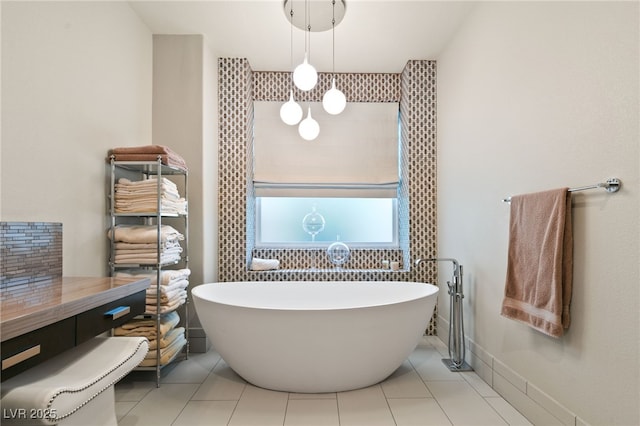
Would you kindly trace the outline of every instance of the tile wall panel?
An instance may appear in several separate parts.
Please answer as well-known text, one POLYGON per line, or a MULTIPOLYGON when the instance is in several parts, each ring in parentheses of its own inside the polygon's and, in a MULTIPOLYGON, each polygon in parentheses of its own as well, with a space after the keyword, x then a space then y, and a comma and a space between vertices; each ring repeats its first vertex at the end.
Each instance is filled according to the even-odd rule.
MULTIPOLYGON (((408 208, 408 223, 402 223, 400 232, 408 241, 400 240, 407 259, 415 260, 417 258, 430 258, 436 256, 437 238, 436 194, 437 190, 436 179, 436 135, 436 61, 411 60, 406 65, 402 73, 401 122, 402 155, 403 159, 402 179, 404 184, 401 188, 402 193, 399 199, 400 218, 404 217, 402 211, 408 208)), ((420 282, 437 282, 437 269, 434 262, 426 262, 414 269, 414 280, 420 282)), ((435 324, 437 310, 429 327, 428 334, 436 334, 435 324)))
POLYGON ((219 168, 219 216, 220 230, 219 234, 220 246, 218 263, 220 279, 226 281, 242 281, 245 275, 246 260, 250 253, 250 246, 247 242, 247 236, 252 234, 252 228, 246 229, 251 222, 247 220, 253 213, 253 205, 247 204, 249 171, 249 146, 247 142, 252 139, 252 103, 251 98, 252 72, 246 59, 236 58, 225 58, 218 61, 219 117, 219 150, 218 154, 219 168))
POLYGON ((19 288, 24 291, 26 285, 31 285, 50 280, 62 276, 62 223, 32 222, 0 222, 0 288, 4 297, 9 292, 19 288))
MULTIPOLYGON (((399 102, 401 94, 400 74, 386 73, 336 73, 336 85, 345 95, 347 102, 376 102, 380 103, 393 102, 399 102)), ((253 100, 260 101, 286 102, 289 98, 290 91, 293 86, 295 101, 302 102, 321 102, 324 94, 331 86, 331 73, 318 73, 318 82, 314 89, 307 91, 301 91, 292 85, 291 72, 279 72, 253 71, 253 100)))

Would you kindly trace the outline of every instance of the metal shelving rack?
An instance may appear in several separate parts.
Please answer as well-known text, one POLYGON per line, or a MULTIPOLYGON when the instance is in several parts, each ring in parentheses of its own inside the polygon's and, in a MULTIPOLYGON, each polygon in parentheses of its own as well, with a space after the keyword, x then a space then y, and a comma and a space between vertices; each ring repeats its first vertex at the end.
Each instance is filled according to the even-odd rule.
MULTIPOLYGON (((152 264, 115 264, 115 245, 114 238, 110 238, 110 252, 109 265, 110 275, 114 276, 116 272, 134 269, 144 269, 156 272, 156 299, 157 307, 156 314, 145 313, 144 318, 152 318, 156 320, 156 330, 160 331, 160 326, 162 315, 161 310, 160 284, 162 271, 177 268, 188 268, 189 259, 188 254, 188 229, 189 223, 188 214, 163 213, 161 202, 162 180, 163 176, 182 176, 184 185, 183 194, 188 204, 188 170, 163 164, 160 156, 154 161, 116 161, 112 155, 110 159, 110 190, 109 199, 110 233, 114 235, 116 225, 125 222, 129 223, 142 221, 146 225, 155 225, 157 229, 157 261, 152 264), (119 174, 135 175, 140 180, 156 177, 158 186, 157 191, 158 198, 155 212, 141 213, 116 213, 115 208, 115 189, 116 179, 119 174), (161 227, 164 220, 172 221, 181 220, 184 227, 184 239, 181 245, 183 250, 180 261, 165 263, 161 262, 161 227)), ((156 371, 156 386, 160 387, 161 369, 172 363, 182 354, 188 360, 189 352, 189 298, 186 302, 176 309, 184 308, 185 339, 186 343, 181 350, 176 352, 172 359, 161 365, 161 348, 159 342, 156 346, 156 365, 152 367, 139 367, 135 370, 156 371)))

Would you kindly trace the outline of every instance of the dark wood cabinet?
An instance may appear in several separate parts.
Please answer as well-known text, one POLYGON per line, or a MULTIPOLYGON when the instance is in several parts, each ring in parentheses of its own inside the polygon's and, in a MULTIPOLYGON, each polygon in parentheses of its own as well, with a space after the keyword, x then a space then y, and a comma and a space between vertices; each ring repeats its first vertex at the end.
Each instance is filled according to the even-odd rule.
POLYGON ((6 380, 65 351, 113 328, 119 326, 136 316, 143 314, 145 310, 146 289, 149 285, 149 279, 81 278, 66 278, 62 277, 40 287, 31 292, 22 292, 8 293, 2 300, 1 307, 0 336, 2 340, 0 347, 2 361, 1 380, 6 380))

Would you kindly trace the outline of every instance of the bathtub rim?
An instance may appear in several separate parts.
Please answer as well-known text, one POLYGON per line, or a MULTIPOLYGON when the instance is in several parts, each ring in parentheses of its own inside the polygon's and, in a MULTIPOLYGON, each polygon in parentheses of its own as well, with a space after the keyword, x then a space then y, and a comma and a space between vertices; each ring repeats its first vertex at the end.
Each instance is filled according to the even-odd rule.
POLYGON ((191 289, 192 296, 203 300, 209 303, 238 308, 263 310, 268 311, 337 311, 372 308, 397 305, 430 297, 437 297, 440 290, 436 284, 408 281, 319 281, 306 281, 302 280, 286 281, 278 280, 280 281, 243 281, 213 282, 200 284, 191 289), (317 286, 332 285, 356 285, 361 286, 370 285, 387 286, 394 285, 405 286, 409 285, 414 286, 423 286, 427 291, 419 295, 386 302, 363 304, 352 306, 332 306, 308 307, 310 306, 299 307, 294 305, 286 306, 259 306, 247 303, 243 304, 217 300, 205 297, 201 294, 205 289, 197 290, 201 287, 212 287, 218 285, 272 285, 285 284, 289 285, 306 284, 316 284, 317 286))

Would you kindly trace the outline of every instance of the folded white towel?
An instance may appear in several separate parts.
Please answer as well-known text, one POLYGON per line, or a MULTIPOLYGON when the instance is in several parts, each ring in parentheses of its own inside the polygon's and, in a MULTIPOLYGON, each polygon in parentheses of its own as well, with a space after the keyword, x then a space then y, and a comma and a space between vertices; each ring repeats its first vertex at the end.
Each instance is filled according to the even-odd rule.
POLYGON ((267 259, 253 258, 250 266, 251 270, 258 271, 271 270, 275 270, 279 269, 279 260, 275 259, 267 259))
MULTIPOLYGON (((134 243, 153 243, 157 241, 157 227, 154 225, 118 225, 114 228, 115 232, 115 237, 111 233, 111 229, 108 233, 109 238, 111 238, 115 241, 134 243)), ((168 225, 161 225, 161 241, 178 240, 184 240, 184 236, 174 228, 168 225)))
MULTIPOLYGON (((115 242, 114 246, 116 250, 136 250, 155 249, 158 247, 157 242, 153 243, 137 243, 115 242)), ((161 250, 178 247, 181 247, 179 240, 171 240, 167 241, 163 241, 159 244, 161 245, 161 250)))
MULTIPOLYGON (((140 264, 149 265, 156 264, 158 260, 157 258, 157 254, 119 254, 117 252, 114 258, 114 263, 119 264, 140 264)), ((181 260, 180 253, 169 253, 165 252, 160 254, 160 264, 169 264, 178 262, 181 260)))
MULTIPOLYGON (((155 178, 139 181, 131 181, 122 177, 115 186, 116 192, 116 196, 120 196, 126 194, 135 194, 148 193, 157 195, 158 186, 158 182, 155 178)), ((170 197, 179 198, 179 193, 176 184, 165 178, 163 178, 160 185, 161 193, 170 197)))
POLYGON ((189 284, 189 280, 182 280, 170 284, 157 286, 154 284, 147 288, 146 293, 147 297, 155 298, 159 290, 162 297, 170 297, 171 292, 178 290, 185 290, 189 284))
MULTIPOLYGON (((162 314, 175 311, 178 307, 185 303, 187 299, 187 294, 185 290, 181 297, 175 297, 171 299, 166 303, 160 305, 160 313, 162 314)), ((145 303, 145 312, 151 314, 158 313, 157 301, 156 303, 151 304, 145 303)))
MULTIPOLYGON (((169 286, 176 283, 184 284, 185 279, 188 286, 188 278, 191 272, 189 268, 181 268, 183 269, 169 270, 165 270, 161 271, 161 285, 165 286, 169 286)), ((115 276, 122 277, 147 277, 150 279, 151 283, 150 287, 155 287, 157 280, 157 276, 156 272, 148 272, 148 270, 135 270, 135 272, 121 272, 123 271, 116 272, 115 276)))
MULTIPOLYGON (((119 185, 135 187, 141 187, 148 186, 153 187, 157 186, 157 180, 154 176, 152 178, 144 180, 133 181, 129 179, 125 178, 120 178, 117 183, 119 185)), ((173 182, 165 177, 161 180, 161 184, 165 185, 168 187, 177 189, 177 185, 173 182)))
POLYGON ((167 285, 173 282, 182 280, 187 279, 190 275, 191 271, 187 268, 184 268, 176 270, 166 270, 162 271, 161 278, 161 284, 167 285))
MULTIPOLYGON (((160 345, 161 349, 165 348, 172 344, 175 339, 180 335, 184 335, 185 331, 184 327, 177 327, 167 332, 167 334, 160 339, 160 345)), ((153 339, 149 341, 149 350, 155 350, 157 347, 158 339, 153 339)))
MULTIPOLYGON (((148 249, 126 250, 121 250, 119 249, 115 251, 116 257, 120 256, 131 255, 139 255, 144 256, 149 255, 153 255, 157 256, 157 249, 148 249)), ((183 251, 181 247, 176 247, 178 248, 174 248, 161 250, 161 255, 167 255, 171 254, 172 255, 179 254, 183 251)))

